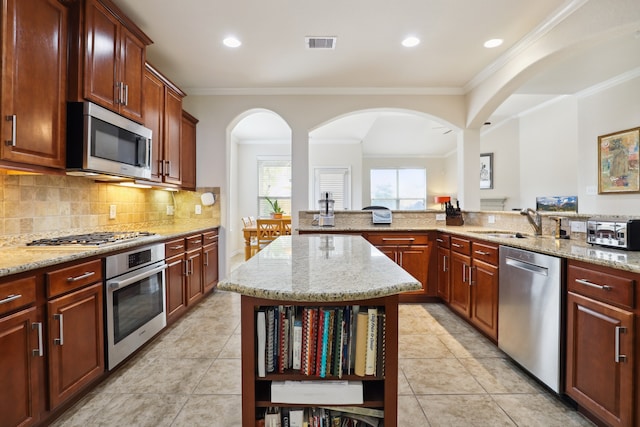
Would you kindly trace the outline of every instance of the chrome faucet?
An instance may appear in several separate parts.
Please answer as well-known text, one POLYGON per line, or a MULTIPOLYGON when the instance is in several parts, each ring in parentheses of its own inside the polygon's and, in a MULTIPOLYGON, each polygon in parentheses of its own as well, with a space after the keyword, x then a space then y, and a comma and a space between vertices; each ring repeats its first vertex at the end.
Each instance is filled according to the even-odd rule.
POLYGON ((542 218, 538 212, 530 208, 526 208, 521 210, 521 215, 525 215, 534 229, 534 234, 538 236, 542 234, 542 218))

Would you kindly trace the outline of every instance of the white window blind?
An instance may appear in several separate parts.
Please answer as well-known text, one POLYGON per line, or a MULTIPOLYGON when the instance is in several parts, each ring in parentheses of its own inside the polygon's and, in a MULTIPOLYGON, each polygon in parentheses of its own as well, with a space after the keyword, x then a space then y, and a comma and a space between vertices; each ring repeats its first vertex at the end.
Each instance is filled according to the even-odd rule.
POLYGON ((351 208, 350 191, 350 177, 349 168, 315 168, 315 203, 314 210, 319 208, 318 202, 323 192, 332 192, 334 202, 334 210, 343 210, 351 208))

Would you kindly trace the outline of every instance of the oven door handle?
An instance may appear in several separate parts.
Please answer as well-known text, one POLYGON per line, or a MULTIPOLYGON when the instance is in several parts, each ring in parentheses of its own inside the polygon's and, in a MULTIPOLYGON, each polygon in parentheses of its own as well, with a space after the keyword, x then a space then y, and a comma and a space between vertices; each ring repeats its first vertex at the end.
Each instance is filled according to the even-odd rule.
POLYGON ((132 277, 127 278, 122 280, 117 280, 107 282, 107 287, 112 290, 117 289, 124 287, 148 277, 152 276, 157 273, 166 270, 167 266, 165 263, 161 265, 150 270, 146 270, 132 277))

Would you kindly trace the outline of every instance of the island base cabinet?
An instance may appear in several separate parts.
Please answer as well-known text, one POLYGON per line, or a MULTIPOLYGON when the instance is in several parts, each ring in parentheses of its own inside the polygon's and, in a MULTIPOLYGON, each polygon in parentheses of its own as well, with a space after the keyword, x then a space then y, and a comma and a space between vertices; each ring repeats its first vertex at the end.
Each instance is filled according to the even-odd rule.
POLYGON ((52 409, 60 404, 104 373, 103 294, 102 282, 54 299, 48 302, 49 370, 49 380, 50 404, 52 409))
POLYGON ((271 381, 309 381, 338 380, 337 376, 322 378, 318 376, 309 376, 288 370, 283 373, 267 373, 265 377, 257 377, 257 343, 256 312, 262 307, 278 306, 283 304, 307 307, 338 307, 358 305, 362 307, 379 307, 385 311, 385 340, 384 377, 368 376, 343 375, 341 381, 363 381, 364 403, 360 406, 384 410, 384 427, 397 427, 398 361, 398 294, 369 300, 337 302, 295 302, 270 300, 241 295, 242 370, 242 427, 256 427, 256 415, 268 407, 313 407, 327 405, 273 403, 271 399, 271 381))
POLYGON ((634 316, 631 312, 570 292, 567 299, 567 350, 566 393, 583 408, 611 426, 632 426, 634 398, 633 390, 634 336, 634 316))

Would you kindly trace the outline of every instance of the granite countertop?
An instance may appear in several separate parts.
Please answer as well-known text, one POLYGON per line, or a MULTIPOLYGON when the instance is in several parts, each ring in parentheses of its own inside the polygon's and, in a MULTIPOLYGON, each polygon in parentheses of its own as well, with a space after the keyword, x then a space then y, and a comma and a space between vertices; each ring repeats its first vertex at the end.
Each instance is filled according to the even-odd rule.
POLYGON ((294 235, 279 237, 256 255, 229 274, 227 278, 218 284, 218 289, 230 291, 253 297, 284 301, 332 302, 371 299, 396 294, 401 292, 421 289, 420 283, 412 276, 360 236, 338 235, 294 235))
POLYGON ((412 232, 439 231, 470 238, 479 239, 499 244, 559 257, 581 261, 636 273, 640 273, 640 251, 628 251, 586 244, 586 240, 576 239, 556 239, 552 236, 536 236, 524 233, 525 238, 497 237, 490 233, 514 233, 509 230, 494 229, 480 226, 473 226, 419 225, 415 227, 406 225, 394 226, 381 226, 372 224, 371 226, 342 227, 320 227, 316 226, 300 227, 297 231, 318 233, 327 232, 341 233, 358 232, 400 232, 407 231, 412 232))
POLYGON ((177 238, 217 227, 218 224, 200 221, 186 221, 180 223, 146 227, 144 230, 155 234, 121 242, 98 247, 84 246, 61 246, 57 247, 17 245, 0 248, 0 277, 51 266, 92 256, 106 254, 124 249, 141 246, 148 244, 162 242, 172 238, 177 238))

